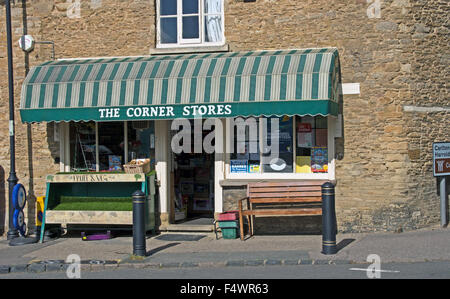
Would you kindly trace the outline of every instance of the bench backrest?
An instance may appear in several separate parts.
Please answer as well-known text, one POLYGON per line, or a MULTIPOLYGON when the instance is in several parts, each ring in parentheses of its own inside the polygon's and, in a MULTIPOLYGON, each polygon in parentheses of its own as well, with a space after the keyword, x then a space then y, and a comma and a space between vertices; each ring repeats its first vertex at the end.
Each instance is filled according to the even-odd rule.
POLYGON ((251 203, 293 203, 300 202, 304 203, 321 202, 322 200, 321 186, 327 181, 287 181, 285 182, 259 182, 249 183, 247 186, 247 195, 251 203))

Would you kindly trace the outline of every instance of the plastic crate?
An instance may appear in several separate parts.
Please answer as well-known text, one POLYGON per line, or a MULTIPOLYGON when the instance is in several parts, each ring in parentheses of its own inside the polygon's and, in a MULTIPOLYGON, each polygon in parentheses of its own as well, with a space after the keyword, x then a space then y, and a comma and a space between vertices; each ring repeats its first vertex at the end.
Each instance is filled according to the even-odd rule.
POLYGON ((238 218, 238 211, 229 211, 222 213, 218 215, 218 221, 222 221, 237 220, 238 218))
POLYGON ((238 228, 238 221, 218 221, 218 224, 220 228, 238 228))
POLYGON ((222 228, 222 237, 225 239, 234 239, 238 238, 239 234, 238 233, 238 229, 236 228, 222 228))

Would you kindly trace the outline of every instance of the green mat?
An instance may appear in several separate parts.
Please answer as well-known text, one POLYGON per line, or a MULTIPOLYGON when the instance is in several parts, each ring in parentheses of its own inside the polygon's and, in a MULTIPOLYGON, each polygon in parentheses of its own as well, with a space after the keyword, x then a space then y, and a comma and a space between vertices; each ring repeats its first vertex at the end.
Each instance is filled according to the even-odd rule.
POLYGON ((132 197, 90 197, 68 196, 60 196, 60 203, 51 209, 53 210, 66 211, 70 210, 93 211, 132 211, 132 197))

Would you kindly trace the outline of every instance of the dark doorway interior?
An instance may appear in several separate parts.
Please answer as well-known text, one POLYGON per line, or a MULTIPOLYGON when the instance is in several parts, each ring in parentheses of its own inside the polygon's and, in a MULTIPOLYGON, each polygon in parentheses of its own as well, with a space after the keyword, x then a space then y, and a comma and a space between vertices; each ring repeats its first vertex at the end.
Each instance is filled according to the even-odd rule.
MULTIPOLYGON (((190 219, 199 218, 212 218, 214 215, 214 154, 208 154, 203 149, 201 153, 194 153, 194 143, 202 142, 194 139, 194 132, 191 136, 192 151, 187 153, 183 152, 179 154, 174 154, 174 195, 175 223, 183 222, 190 219)), ((211 131, 202 131, 203 138, 208 135, 211 131)), ((192 129, 195 124, 191 121, 192 129)))

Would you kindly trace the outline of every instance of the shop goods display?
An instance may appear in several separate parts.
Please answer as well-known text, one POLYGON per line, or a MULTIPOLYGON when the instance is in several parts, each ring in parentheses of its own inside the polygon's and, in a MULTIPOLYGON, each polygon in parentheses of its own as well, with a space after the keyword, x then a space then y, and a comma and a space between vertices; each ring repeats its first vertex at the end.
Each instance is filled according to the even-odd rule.
POLYGON ((150 159, 135 159, 126 164, 123 165, 123 166, 126 173, 148 173, 150 170, 150 159))

